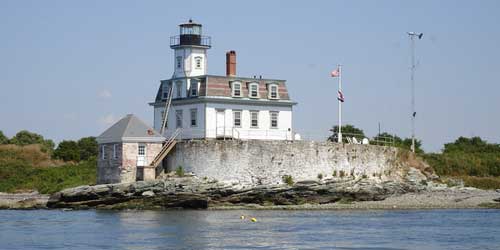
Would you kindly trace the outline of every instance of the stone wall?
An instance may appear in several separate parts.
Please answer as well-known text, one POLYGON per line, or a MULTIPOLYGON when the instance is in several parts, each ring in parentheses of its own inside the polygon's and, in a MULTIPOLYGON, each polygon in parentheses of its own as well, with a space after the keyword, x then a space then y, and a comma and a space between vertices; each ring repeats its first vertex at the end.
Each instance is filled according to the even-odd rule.
MULTIPOLYGON (((137 173, 137 165, 138 147, 139 143, 108 143, 99 145, 99 152, 97 164, 97 184, 127 182, 135 182, 138 176, 142 178, 150 178, 150 174, 146 176, 142 173, 137 173), (101 149, 101 145, 105 145, 105 157, 103 160, 101 149), (117 145, 116 148, 116 158, 113 157, 113 145, 117 145)), ((162 143, 145 143, 146 147, 146 152, 145 165, 149 165, 162 148, 162 143)))
POLYGON ((105 144, 99 144, 98 152, 97 165, 97 184, 110 183, 115 183, 120 182, 120 168, 122 164, 122 143, 105 143, 105 144), (116 154, 117 158, 113 157, 113 145, 117 144, 116 149, 117 150, 116 154), (105 146, 104 155, 105 153, 104 159, 102 153, 103 153, 101 147, 104 145, 105 146))
POLYGON ((320 176, 324 179, 335 178, 365 178, 381 180, 394 179, 394 176, 402 175, 398 160, 398 152, 397 148, 369 145, 340 144, 328 142, 296 141, 188 141, 178 143, 167 157, 167 171, 174 171, 178 166, 182 166, 186 172, 192 172, 200 178, 207 178, 250 185, 263 184, 278 184, 283 182, 283 176, 290 175, 294 181, 318 180, 320 176))

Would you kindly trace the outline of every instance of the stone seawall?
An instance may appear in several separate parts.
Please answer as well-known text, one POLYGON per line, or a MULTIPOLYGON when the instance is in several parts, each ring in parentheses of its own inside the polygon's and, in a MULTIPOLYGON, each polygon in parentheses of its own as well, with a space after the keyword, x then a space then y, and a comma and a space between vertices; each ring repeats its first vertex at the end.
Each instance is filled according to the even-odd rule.
POLYGON ((167 171, 173 171, 180 166, 187 172, 192 172, 200 178, 215 179, 219 181, 234 182, 249 185, 271 185, 283 183, 283 176, 288 175, 295 181, 317 180, 321 177, 327 179, 343 177, 347 178, 381 180, 379 181, 393 180, 405 175, 404 171, 408 168, 401 167, 400 155, 397 148, 369 145, 340 144, 328 142, 296 141, 187 141, 178 143, 167 158, 167 171))

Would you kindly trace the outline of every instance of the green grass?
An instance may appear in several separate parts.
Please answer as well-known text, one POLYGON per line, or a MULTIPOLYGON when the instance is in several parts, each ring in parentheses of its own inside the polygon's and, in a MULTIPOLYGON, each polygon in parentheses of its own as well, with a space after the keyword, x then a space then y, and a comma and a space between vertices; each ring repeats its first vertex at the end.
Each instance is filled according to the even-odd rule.
POLYGON ((91 185, 96 183, 96 164, 95 160, 88 161, 73 165, 66 165, 55 167, 34 167, 21 162, 17 163, 5 164, 0 165, 0 192, 10 192, 36 190, 41 193, 48 194, 54 193, 63 189, 83 185, 91 185))
POLYGON ((23 192, 35 190, 41 193, 46 194, 54 193, 63 189, 83 185, 91 185, 96 183, 96 161, 94 157, 87 161, 82 161, 76 164, 70 163, 65 163, 61 161, 52 159, 47 151, 45 153, 39 145, 28 145, 24 146, 14 145, 0 145, 0 192, 23 192))
POLYGON ((176 170, 176 175, 179 177, 184 177, 185 173, 185 172, 182 166, 178 166, 176 170))
POLYGON ((291 186, 295 183, 294 182, 293 177, 290 175, 285 175, 283 176, 282 177, 282 181, 288 185, 291 186))

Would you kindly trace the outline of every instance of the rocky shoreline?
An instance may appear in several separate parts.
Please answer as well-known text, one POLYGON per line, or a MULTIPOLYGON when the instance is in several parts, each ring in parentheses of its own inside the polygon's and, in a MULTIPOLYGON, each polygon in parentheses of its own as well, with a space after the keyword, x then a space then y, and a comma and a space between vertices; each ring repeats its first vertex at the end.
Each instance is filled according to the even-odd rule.
POLYGON ((49 199, 49 195, 44 195, 37 192, 25 193, 0 193, 0 209, 40 209, 47 208, 47 203, 49 199))
POLYGON ((150 209, 154 210, 175 209, 414 209, 437 208, 477 208, 484 207, 499 208, 500 192, 459 187, 449 188, 442 184, 406 182, 397 182, 391 181, 379 182, 369 179, 358 179, 298 182, 292 185, 258 186, 246 187, 236 183, 221 183, 188 177, 142 182, 89 186, 85 186, 64 190, 51 196, 46 206, 51 208, 90 209, 150 209))
POLYGON ((412 178, 396 181, 392 180, 384 181, 365 178, 358 179, 352 178, 341 178, 325 180, 315 180, 298 182, 291 185, 282 184, 276 185, 244 186, 238 183, 223 183, 212 180, 204 180, 194 177, 172 177, 154 181, 86 186, 67 189, 49 196, 36 193, 14 194, 0 193, 0 209, 38 209, 42 208, 57 209, 96 209, 121 210, 125 209, 146 210, 187 209, 277 209, 286 210, 309 209, 327 210, 344 209, 435 209, 458 208, 500 208, 500 190, 494 191, 463 187, 447 187, 446 185, 412 178))

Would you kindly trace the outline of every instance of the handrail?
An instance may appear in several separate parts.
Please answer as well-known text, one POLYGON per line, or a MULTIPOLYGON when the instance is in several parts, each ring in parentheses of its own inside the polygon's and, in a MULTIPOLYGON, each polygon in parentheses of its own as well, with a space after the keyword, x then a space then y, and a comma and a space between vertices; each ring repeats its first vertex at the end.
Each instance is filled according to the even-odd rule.
POLYGON ((166 105, 164 112, 164 116, 162 118, 162 123, 160 131, 160 135, 164 136, 163 135, 166 125, 168 117, 169 111, 171 104, 173 93, 173 84, 170 84, 166 105))
POLYGON ((176 142, 175 140, 178 135, 180 134, 181 130, 179 127, 174 133, 167 141, 160 151, 151 162, 150 166, 157 167, 160 161, 163 160, 164 157, 166 153, 168 153, 176 142))

